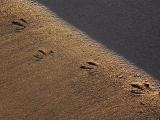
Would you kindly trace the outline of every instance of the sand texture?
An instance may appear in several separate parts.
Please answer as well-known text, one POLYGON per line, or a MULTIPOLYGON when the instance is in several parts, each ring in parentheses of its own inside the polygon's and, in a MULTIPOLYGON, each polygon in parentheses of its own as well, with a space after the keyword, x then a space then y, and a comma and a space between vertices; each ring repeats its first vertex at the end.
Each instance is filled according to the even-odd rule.
POLYGON ((65 22, 49 11, 44 7, 40 6, 35 3, 24 0, 0 0, 0 120, 160 120, 160 90, 159 83, 147 74, 130 63, 126 60, 99 44, 80 31, 65 22))

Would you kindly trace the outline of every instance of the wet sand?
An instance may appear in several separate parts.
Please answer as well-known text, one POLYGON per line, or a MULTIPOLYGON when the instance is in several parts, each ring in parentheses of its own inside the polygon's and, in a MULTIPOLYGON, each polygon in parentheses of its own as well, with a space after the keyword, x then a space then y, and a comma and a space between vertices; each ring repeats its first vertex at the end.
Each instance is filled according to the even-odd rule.
POLYGON ((157 120, 160 118, 160 95, 159 82, 154 79, 141 70, 137 68, 122 57, 117 55, 104 47, 83 33, 59 18, 53 13, 52 14, 44 7, 22 0, 18 1, 12 0, 0 0, 0 58, 0 119, 5 120, 123 120, 152 120, 150 119, 157 120))

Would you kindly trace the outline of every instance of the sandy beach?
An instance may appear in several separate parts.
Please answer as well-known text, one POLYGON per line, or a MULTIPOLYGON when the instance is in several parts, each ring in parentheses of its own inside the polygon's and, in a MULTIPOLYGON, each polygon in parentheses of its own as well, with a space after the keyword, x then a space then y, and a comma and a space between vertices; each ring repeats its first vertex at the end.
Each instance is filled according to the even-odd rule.
POLYGON ((0 81, 0 120, 134 120, 156 120, 160 119, 160 92, 159 81, 156 80, 142 70, 133 65, 124 58, 116 54, 82 32, 60 18, 54 13, 52 13, 44 7, 32 2, 24 0, 0 0, 0 81))

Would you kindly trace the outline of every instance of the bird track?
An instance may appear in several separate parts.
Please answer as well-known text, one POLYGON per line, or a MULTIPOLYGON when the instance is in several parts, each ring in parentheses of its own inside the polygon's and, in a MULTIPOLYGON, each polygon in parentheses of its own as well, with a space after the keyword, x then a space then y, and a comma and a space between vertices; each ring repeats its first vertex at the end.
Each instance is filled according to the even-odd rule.
POLYGON ((12 24, 16 32, 19 32, 25 29, 27 25, 27 21, 23 19, 18 19, 20 20, 16 20, 12 21, 12 24))

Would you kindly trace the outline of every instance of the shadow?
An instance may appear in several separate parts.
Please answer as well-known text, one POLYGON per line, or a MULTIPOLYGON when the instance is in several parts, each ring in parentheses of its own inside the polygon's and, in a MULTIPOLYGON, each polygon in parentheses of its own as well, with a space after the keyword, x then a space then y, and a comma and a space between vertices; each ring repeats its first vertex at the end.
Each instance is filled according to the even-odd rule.
POLYGON ((43 4, 55 12, 59 16, 71 24, 75 26, 79 29, 85 32, 90 36, 99 42, 103 44, 114 51, 123 56, 135 64, 139 67, 143 69, 154 77, 160 80, 160 6, 160 0, 36 0, 43 4))

